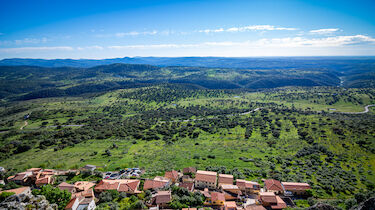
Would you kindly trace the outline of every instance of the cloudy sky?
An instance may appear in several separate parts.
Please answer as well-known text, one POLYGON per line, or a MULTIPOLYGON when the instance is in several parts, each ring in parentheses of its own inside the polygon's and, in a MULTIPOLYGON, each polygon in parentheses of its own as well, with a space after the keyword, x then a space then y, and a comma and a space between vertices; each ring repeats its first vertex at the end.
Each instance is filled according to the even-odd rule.
POLYGON ((29 58, 105 58, 132 56, 224 56, 233 57, 256 56, 302 56, 375 55, 375 0, 369 0, 225 0, 163 0, 153 1, 147 0, 117 1, 105 0, 0 0, 0 58, 12 58, 16 57, 29 58))

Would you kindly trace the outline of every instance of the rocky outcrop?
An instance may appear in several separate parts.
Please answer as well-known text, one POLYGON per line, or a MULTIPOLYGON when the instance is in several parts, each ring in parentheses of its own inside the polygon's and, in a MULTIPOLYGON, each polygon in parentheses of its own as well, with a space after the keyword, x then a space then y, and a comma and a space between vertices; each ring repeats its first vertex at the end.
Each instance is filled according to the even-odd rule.
POLYGON ((51 204, 47 201, 45 197, 41 195, 36 196, 29 194, 21 194, 19 195, 13 195, 7 198, 1 203, 0 204, 0 210, 6 210, 4 209, 11 210, 24 210, 28 209, 53 210, 57 210, 58 206, 55 204, 51 204))
POLYGON ((309 210, 337 210, 336 208, 328 204, 324 203, 319 203, 315 204, 315 205, 308 208, 306 209, 309 210))
POLYGON ((359 204, 359 205, 352 208, 350 209, 353 210, 375 210, 375 197, 372 197, 363 202, 359 204))

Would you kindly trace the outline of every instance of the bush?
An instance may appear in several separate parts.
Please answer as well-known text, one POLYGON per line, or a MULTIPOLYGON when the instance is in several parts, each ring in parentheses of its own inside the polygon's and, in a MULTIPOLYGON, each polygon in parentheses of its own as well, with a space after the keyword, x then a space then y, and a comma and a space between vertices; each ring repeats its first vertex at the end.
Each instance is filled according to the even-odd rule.
POLYGON ((6 199, 8 197, 15 194, 14 192, 3 192, 1 193, 0 194, 0 203, 6 199))
POLYGON ((59 209, 64 209, 66 205, 67 205, 71 198, 71 193, 65 190, 60 190, 59 188, 55 188, 50 185, 45 185, 39 190, 33 190, 32 193, 34 195, 44 195, 49 202, 57 204, 59 209))
POLYGON ((102 192, 99 196, 99 203, 105 203, 113 201, 113 199, 112 195, 109 191, 106 191, 102 192))

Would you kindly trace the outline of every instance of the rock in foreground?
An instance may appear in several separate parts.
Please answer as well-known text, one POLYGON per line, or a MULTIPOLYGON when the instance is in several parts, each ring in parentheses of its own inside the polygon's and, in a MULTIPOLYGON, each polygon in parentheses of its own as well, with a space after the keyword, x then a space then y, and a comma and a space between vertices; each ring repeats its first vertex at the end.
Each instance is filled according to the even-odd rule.
POLYGON ((47 201, 45 197, 41 195, 36 196, 28 194, 22 194, 18 195, 13 195, 9 197, 1 203, 0 204, 0 210, 6 209, 13 210, 24 210, 28 209, 53 210, 57 210, 58 208, 59 207, 55 204, 51 204, 47 201))

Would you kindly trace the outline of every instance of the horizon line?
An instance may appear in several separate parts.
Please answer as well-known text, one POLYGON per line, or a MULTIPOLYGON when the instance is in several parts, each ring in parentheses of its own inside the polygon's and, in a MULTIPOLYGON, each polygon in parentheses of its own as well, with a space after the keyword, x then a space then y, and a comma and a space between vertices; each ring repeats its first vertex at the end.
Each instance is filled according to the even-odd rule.
POLYGON ((375 57, 375 55, 319 55, 305 56, 301 55, 285 56, 280 55, 276 56, 269 56, 266 55, 262 56, 130 56, 118 57, 96 58, 39 58, 21 57, 17 57, 1 58, 0 61, 4 60, 19 59, 40 60, 107 60, 111 59, 128 58, 291 58, 295 57, 304 58, 302 57, 309 58, 330 57, 375 57))

